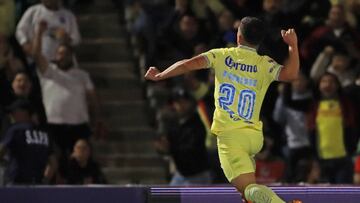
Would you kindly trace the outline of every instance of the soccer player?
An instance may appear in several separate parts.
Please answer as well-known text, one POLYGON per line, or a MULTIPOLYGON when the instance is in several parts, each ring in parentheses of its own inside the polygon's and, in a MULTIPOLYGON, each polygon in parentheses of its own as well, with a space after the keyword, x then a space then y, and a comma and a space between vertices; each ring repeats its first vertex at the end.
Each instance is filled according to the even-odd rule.
POLYGON ((162 72, 155 67, 150 67, 144 77, 149 80, 157 81, 180 75, 189 71, 202 69, 210 67, 215 69, 215 90, 214 94, 216 107, 211 130, 217 137, 219 156, 222 168, 226 177, 237 189, 247 201, 259 203, 277 203, 284 202, 269 188, 265 186, 256 184, 255 173, 254 155, 259 152, 263 144, 262 122, 259 120, 259 116, 262 103, 267 90, 271 82, 275 80, 282 81, 290 81, 297 78, 299 70, 299 60, 297 40, 297 36, 294 29, 281 30, 281 35, 284 41, 288 46, 289 56, 284 65, 280 65, 269 57, 257 54, 256 50, 266 34, 264 28, 265 26, 261 20, 253 17, 245 17, 241 21, 237 34, 237 39, 238 47, 230 48, 214 49, 189 59, 179 61, 172 65, 162 72))

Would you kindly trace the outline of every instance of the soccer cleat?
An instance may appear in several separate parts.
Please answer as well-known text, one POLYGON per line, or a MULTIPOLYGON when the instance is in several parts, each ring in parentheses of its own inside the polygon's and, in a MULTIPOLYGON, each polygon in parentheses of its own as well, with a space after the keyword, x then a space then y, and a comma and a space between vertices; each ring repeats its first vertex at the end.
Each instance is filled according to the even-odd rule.
POLYGON ((300 200, 293 200, 289 202, 287 203, 304 203, 300 200))
POLYGON ((244 198, 242 198, 242 202, 245 203, 253 203, 249 201, 248 201, 244 198))

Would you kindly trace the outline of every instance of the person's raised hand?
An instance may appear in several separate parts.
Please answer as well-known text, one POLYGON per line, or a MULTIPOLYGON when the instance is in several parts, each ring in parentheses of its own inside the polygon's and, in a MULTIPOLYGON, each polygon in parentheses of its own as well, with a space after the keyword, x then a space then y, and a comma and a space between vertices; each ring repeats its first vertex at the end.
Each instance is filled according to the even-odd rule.
POLYGON ((154 81, 158 81, 160 79, 157 75, 161 72, 155 67, 150 67, 146 73, 145 75, 145 79, 154 81))
POLYGON ((294 46, 297 45, 298 41, 297 43, 297 37, 296 33, 294 29, 289 29, 287 30, 281 30, 281 35, 283 39, 284 42, 290 46, 294 46))

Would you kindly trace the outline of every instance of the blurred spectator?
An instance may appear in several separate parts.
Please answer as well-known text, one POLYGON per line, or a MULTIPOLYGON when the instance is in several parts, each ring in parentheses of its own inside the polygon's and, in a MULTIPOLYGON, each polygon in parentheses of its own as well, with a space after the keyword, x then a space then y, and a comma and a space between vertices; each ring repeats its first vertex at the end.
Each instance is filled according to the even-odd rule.
POLYGON ((353 182, 354 184, 359 185, 360 183, 360 157, 358 154, 355 158, 354 167, 354 171, 353 182))
POLYGON ((166 26, 170 26, 171 28, 169 29, 173 30, 177 28, 176 27, 180 21, 182 16, 187 15, 194 15, 194 13, 192 9, 191 10, 191 5, 189 1, 190 0, 175 0, 175 5, 170 15, 169 21, 167 22, 166 26))
POLYGON ((217 149, 216 138, 214 134, 212 134, 210 130, 212 122, 213 114, 215 109, 213 93, 213 86, 207 81, 203 81, 199 78, 201 78, 203 74, 207 80, 209 74, 206 69, 206 74, 201 71, 188 73, 184 75, 185 83, 187 88, 193 97, 196 101, 197 111, 203 124, 205 127, 207 133, 206 134, 205 144, 207 149, 211 175, 212 177, 212 183, 226 183, 226 178, 221 168, 217 149))
POLYGON ((15 4, 14 0, 0 0, 0 33, 4 34, 4 35, 9 37, 10 36, 14 33, 15 25, 15 4))
POLYGON ((283 1, 281 9, 287 18, 288 25, 295 27, 300 30, 299 35, 301 40, 303 37, 308 35, 313 29, 324 21, 327 15, 329 9, 331 5, 331 1, 327 0, 319 0, 315 1, 307 0, 300 0, 296 1, 288 0, 281 0, 283 1))
POLYGON ((353 83, 355 78, 355 68, 351 67, 351 58, 347 53, 343 52, 338 52, 328 45, 318 56, 311 69, 310 75, 313 80, 317 81, 323 73, 328 72, 335 74, 339 79, 343 88, 353 83))
MULTIPOLYGON (((26 100, 30 103, 34 110, 33 115, 34 120, 33 122, 37 125, 39 125, 43 127, 46 123, 46 119, 45 110, 42 102, 42 98, 38 97, 34 93, 34 91, 32 91, 33 85, 32 87, 32 82, 30 76, 24 71, 20 71, 16 73, 12 81, 11 86, 12 87, 11 92, 8 99, 10 103, 9 102, 9 106, 10 104, 18 99, 22 99, 26 100)), ((11 125, 12 121, 11 121, 10 117, 5 117, 2 122, 0 132, 3 132, 11 125)))
POLYGON ((229 10, 225 10, 219 15, 218 20, 218 30, 212 40, 212 47, 218 48, 223 47, 235 47, 236 45, 236 39, 237 27, 235 30, 234 26, 235 20, 232 14, 229 10))
MULTIPOLYGON (((218 16, 225 8, 222 2, 220 1, 222 0, 207 0, 203 3, 205 4, 210 8, 213 13, 214 11, 215 16, 218 16)), ((198 10, 195 8, 197 7, 196 2, 197 1, 193 1, 194 5, 193 3, 194 10, 198 10)))
POLYGON ((40 21, 46 21, 48 26, 42 37, 42 52, 46 59, 50 61, 55 59, 56 53, 57 48, 58 49, 59 45, 64 43, 68 44, 75 45, 79 44, 80 40, 80 35, 77 23, 74 14, 70 11, 62 7, 60 0, 42 0, 41 3, 34 5, 27 9, 17 26, 16 31, 16 36, 18 41, 22 47, 26 55, 30 57, 32 56, 32 42, 35 36, 35 32, 39 25, 40 21))
POLYGON ((280 95, 277 99, 274 111, 273 112, 273 119, 277 122, 283 127, 286 138, 285 155, 287 161, 286 180, 290 182, 294 181, 296 176, 295 172, 299 162, 302 160, 309 160, 311 157, 311 148, 310 144, 309 135, 306 126, 306 116, 304 111, 299 110, 288 104, 288 100, 287 97, 291 97, 292 100, 297 101, 301 106, 301 100, 305 101, 302 105, 306 105, 313 99, 312 96, 310 86, 310 81, 304 74, 300 74, 298 79, 293 81, 291 85, 283 84, 279 86, 280 95))
POLYGON ((359 31, 360 27, 360 2, 357 0, 345 0, 343 1, 344 5, 346 14, 345 13, 346 18, 349 23, 350 26, 359 31))
MULTIPOLYGON (((350 85, 345 88, 345 91, 349 97, 350 98, 351 98, 354 104, 359 104, 360 104, 360 72, 358 72, 355 80, 353 84, 350 85)), ((354 180, 353 178, 354 184, 360 185, 360 143, 358 140, 357 150, 354 162, 354 180)), ((360 131, 360 107, 357 105, 356 105, 357 109, 357 114, 356 112, 357 118, 357 124, 356 124, 358 134, 360 131)))
MULTIPOLYGON (((360 104, 360 69, 357 74, 356 72, 356 76, 354 82, 345 88, 344 90, 347 95, 353 102, 353 104, 360 104)), ((360 107, 358 106, 357 105, 357 109, 359 113, 356 115, 358 115, 357 120, 359 124, 357 125, 359 129, 357 130, 360 130, 360 112, 360 107)))
POLYGON ((282 62, 286 58, 287 54, 287 47, 285 43, 283 43, 280 33, 280 30, 287 26, 289 24, 288 20, 290 20, 288 16, 285 15, 281 9, 282 7, 283 0, 263 0, 262 3, 263 12, 260 13, 258 17, 264 21, 265 25, 267 25, 266 30, 267 34, 262 44, 259 48, 259 52, 270 56, 276 61, 282 62))
POLYGON ((355 30, 349 26, 345 18, 344 6, 337 4, 332 6, 329 12, 328 17, 324 25, 317 27, 304 41, 301 46, 301 51, 300 53, 304 61, 303 64, 307 66, 304 67, 310 67, 318 55, 326 46, 332 46, 335 50, 349 53, 351 57, 359 59, 360 57, 360 40, 359 33, 355 30))
POLYGON ((351 183, 352 181, 353 168, 351 158, 353 156, 358 138, 356 132, 355 108, 349 99, 342 93, 342 89, 339 81, 336 75, 326 72, 319 79, 314 100, 305 99, 296 101, 289 97, 287 102, 292 108, 308 112, 307 119, 307 125, 309 129, 311 145, 312 147, 313 153, 319 160, 321 171, 321 181, 332 183, 351 183))
POLYGON ((314 149, 317 149, 317 155, 320 161, 320 165, 323 179, 331 183, 352 183, 353 166, 351 159, 355 150, 356 145, 358 138, 356 134, 355 113, 354 107, 350 101, 342 93, 341 85, 336 76, 330 73, 324 73, 319 80, 317 90, 319 91, 318 98, 315 103, 311 106, 309 114, 308 124, 311 131, 314 145, 314 149))
POLYGON ((73 147, 73 151, 68 162, 66 166, 64 178, 66 179, 66 184, 76 184, 80 185, 93 184, 105 184, 106 180, 104 175, 101 170, 98 164, 93 160, 91 147, 89 141, 84 139, 78 139, 73 147))
MULTIPOLYGON (((226 7, 227 11, 228 9, 236 19, 241 19, 246 16, 251 16, 255 15, 255 13, 260 11, 260 9, 254 7, 259 5, 254 5, 254 1, 246 0, 220 0, 222 4, 226 7)), ((257 1, 260 2, 262 1, 257 1)))
POLYGON ((166 137, 162 137, 157 144, 157 150, 168 151, 175 163, 177 169, 171 180, 170 185, 184 185, 205 184, 209 184, 211 180, 209 169, 208 157, 205 144, 206 131, 202 122, 198 114, 195 110, 195 103, 191 95, 182 89, 175 92, 173 105, 178 117, 177 121, 177 125, 169 126, 170 130, 168 130, 166 137))
MULTIPOLYGON (((129 33, 131 33, 131 39, 134 46, 135 44, 135 51, 145 53, 147 58, 151 58, 155 54, 155 50, 156 42, 155 43, 156 34, 154 26, 142 5, 140 1, 136 0, 131 2, 131 0, 124 3, 125 9, 125 13, 126 27, 129 33)), ((138 54, 140 53, 135 53, 138 54)))
POLYGON ((129 2, 126 4, 125 15, 128 30, 133 34, 132 41, 135 41, 137 51, 141 53, 144 57, 142 66, 154 65, 156 62, 157 52, 157 48, 159 41, 157 38, 160 31, 169 17, 171 10, 167 0, 135 0, 129 2))
POLYGON ((9 163, 5 172, 5 184, 35 184, 48 183, 43 181, 50 180, 54 175, 56 168, 56 160, 52 153, 52 147, 50 138, 47 132, 35 125, 32 121, 32 115, 33 111, 30 103, 25 100, 16 100, 9 108, 11 115, 15 122, 7 131, 0 145, 0 157, 3 157, 8 150, 9 158, 9 163))
POLYGON ((198 0, 196 1, 192 1, 192 3, 191 7, 194 13, 194 17, 195 15, 198 20, 199 24, 199 29, 208 34, 207 35, 208 40, 212 37, 213 33, 215 33, 217 26, 214 26, 217 22, 215 14, 209 6, 207 2, 207 0, 198 0))
POLYGON ((323 24, 328 16, 328 12, 331 6, 331 1, 327 0, 319 0, 315 1, 307 0, 294 1, 290 0, 284 0, 284 5, 282 10, 284 11, 287 16, 295 16, 291 18, 296 20, 296 22, 291 22, 299 32, 298 31, 299 42, 300 42, 311 33, 314 29, 323 24))
POLYGON ((314 160, 306 160, 304 159, 299 161, 296 169, 295 170, 294 174, 296 174, 296 177, 295 177, 293 182, 299 183, 316 184, 321 182, 321 170, 318 161, 314 160))
POLYGON ((273 145, 273 141, 270 137, 265 137, 264 141, 264 145, 261 151, 257 154, 256 159, 256 178, 258 183, 265 184, 274 183, 282 181, 284 177, 285 173, 285 163, 278 157, 274 156, 272 152, 273 145))
POLYGON ((44 108, 42 102, 42 98, 35 94, 33 90, 32 80, 28 73, 24 71, 20 71, 15 74, 11 84, 12 86, 13 100, 21 98, 23 99, 27 99, 35 109, 38 115, 38 120, 37 118, 38 124, 45 124, 46 122, 46 117, 44 108))
POLYGON ((177 28, 174 31, 174 35, 170 36, 169 41, 170 39, 169 44, 171 44, 173 49, 174 49, 176 54, 176 58, 187 58, 191 57, 194 53, 194 50, 195 46, 201 43, 205 42, 205 38, 199 29, 199 25, 198 21, 195 16, 189 15, 183 15, 181 18, 177 28))
POLYGON ((76 140, 80 138, 88 139, 91 133, 89 125, 90 123, 88 106, 93 119, 91 120, 96 128, 102 128, 103 124, 100 120, 99 105, 94 86, 87 72, 79 68, 74 68, 73 61, 73 49, 68 45, 61 45, 58 47, 54 62, 49 62, 42 54, 42 37, 47 28, 46 22, 42 21, 37 26, 37 30, 34 42, 34 54, 36 61, 38 73, 40 79, 43 96, 43 101, 46 113, 49 128, 54 136, 54 140, 62 152, 63 158, 68 156, 76 140))
MULTIPOLYGON (((216 137, 212 134, 210 129, 211 127, 213 115, 215 109, 213 92, 214 86, 211 70, 202 70, 195 72, 191 72, 184 75, 184 80, 186 88, 195 100, 196 104, 197 111, 204 126, 206 130, 206 136, 205 143, 208 154, 212 183, 227 183, 226 178, 221 168, 217 148, 216 137)), ((207 51, 208 47, 204 44, 200 44, 195 47, 194 56, 198 55, 207 51)))
POLYGON ((17 72, 25 69, 24 65, 13 53, 12 47, 9 45, 9 41, 8 38, 0 33, 0 99, 1 97, 0 104, 0 108, 9 105, 11 102, 11 82, 17 72))

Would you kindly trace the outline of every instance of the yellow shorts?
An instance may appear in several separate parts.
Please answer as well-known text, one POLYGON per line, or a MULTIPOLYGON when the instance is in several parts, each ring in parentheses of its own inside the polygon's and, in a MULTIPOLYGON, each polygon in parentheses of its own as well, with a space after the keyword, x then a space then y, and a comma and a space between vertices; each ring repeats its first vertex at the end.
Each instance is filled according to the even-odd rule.
POLYGON ((263 145, 263 134, 261 130, 245 127, 247 128, 235 129, 230 131, 216 132, 217 138, 218 149, 221 166, 229 182, 230 182, 239 175, 252 172, 255 172, 255 162, 254 158, 255 154, 259 152, 263 145))

